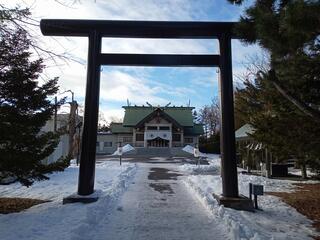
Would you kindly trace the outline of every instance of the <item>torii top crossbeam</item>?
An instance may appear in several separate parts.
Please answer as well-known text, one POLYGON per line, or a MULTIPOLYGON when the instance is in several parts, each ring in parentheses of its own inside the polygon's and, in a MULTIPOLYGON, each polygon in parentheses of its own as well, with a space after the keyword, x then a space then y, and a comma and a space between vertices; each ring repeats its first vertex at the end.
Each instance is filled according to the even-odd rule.
POLYGON ((232 38, 236 38, 236 35, 232 32, 235 22, 186 22, 180 21, 176 22, 158 21, 124 21, 102 20, 65 20, 43 19, 40 24, 41 30, 44 35, 57 36, 88 36, 91 32, 96 31, 100 33, 102 37, 136 38, 172 38, 195 39, 213 39, 218 38, 223 34, 227 33, 232 38))

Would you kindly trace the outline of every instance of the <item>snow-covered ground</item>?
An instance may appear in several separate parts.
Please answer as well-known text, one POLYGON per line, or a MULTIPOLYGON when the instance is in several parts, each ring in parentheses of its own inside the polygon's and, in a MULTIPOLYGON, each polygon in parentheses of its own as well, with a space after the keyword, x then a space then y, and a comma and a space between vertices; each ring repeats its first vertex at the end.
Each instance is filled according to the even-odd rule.
MULTIPOLYGON (((207 211, 203 211, 209 214, 212 222, 206 225, 215 223, 216 237, 224 233, 227 239, 242 240, 286 239, 299 240, 312 239, 310 235, 316 235, 315 230, 311 226, 312 222, 276 197, 268 195, 259 197, 259 206, 264 210, 253 213, 228 209, 218 205, 211 193, 221 194, 220 161, 219 155, 206 155, 209 159, 209 165, 199 166, 192 164, 186 164, 180 165, 171 160, 165 166, 166 158, 155 158, 150 160, 156 161, 159 165, 144 163, 123 163, 121 167, 118 162, 106 161, 96 165, 95 189, 98 189, 99 199, 96 203, 84 204, 79 203, 62 205, 62 198, 72 194, 76 192, 78 177, 78 167, 73 164, 63 172, 49 174, 50 180, 35 183, 29 188, 24 187, 17 183, 9 185, 0 185, 0 197, 27 197, 52 201, 38 205, 22 212, 9 214, 0 214, 0 240, 30 239, 34 240, 53 239, 70 239, 74 240, 95 239, 113 239, 109 233, 114 230, 113 226, 121 223, 121 219, 128 218, 128 223, 135 222, 141 201, 145 201, 144 206, 150 206, 149 210, 155 211, 159 216, 167 219, 168 214, 165 210, 174 207, 177 218, 170 218, 178 227, 181 222, 176 222, 187 214, 183 206, 176 198, 177 194, 183 199, 188 199, 188 193, 196 197, 207 211), (176 181, 166 180, 165 184, 170 184, 176 195, 168 194, 166 202, 176 205, 166 206, 163 200, 163 193, 160 197, 149 185, 153 183, 148 177, 150 169, 156 167, 160 168, 166 166, 175 172, 184 173, 176 181), (133 204, 129 210, 133 212, 133 216, 126 215, 128 211, 122 213, 121 208, 116 207, 122 204, 127 198, 129 208, 133 204), (114 217, 123 214, 125 218, 120 218, 119 222, 114 222, 114 217), (188 190, 184 191, 181 181, 186 185, 188 190), (137 190, 135 197, 127 193, 134 192, 137 190), (133 183, 126 194, 127 186, 133 183), (140 192, 140 188, 145 188, 145 193, 140 192), (152 195, 156 195, 160 199, 155 199, 152 195), (134 180, 135 173, 138 172, 134 180)), ((247 196, 249 182, 265 185, 265 191, 293 191, 292 181, 268 179, 263 177, 246 175, 239 173, 239 187, 240 193, 247 196)), ((151 218, 154 224, 154 231, 158 230, 161 236, 167 236, 162 239, 171 239, 167 234, 165 229, 161 227, 157 230, 157 217, 151 216, 149 211, 139 210, 144 214, 141 218, 147 227, 151 218)), ((190 211, 188 217, 199 217, 201 209, 195 210, 200 206, 192 204, 197 215, 191 214, 191 206, 187 207, 190 211)), ((124 231, 137 233, 135 227, 142 225, 137 223, 124 231)), ((184 231, 186 236, 191 236, 187 227, 184 231)), ((146 231, 150 228, 138 228, 142 230, 146 231)), ((124 229, 125 225, 116 229, 124 229)), ((131 238, 123 232, 127 239, 131 238)), ((148 233, 149 237, 155 233, 148 233)), ((207 231, 204 227, 201 231, 207 231)))
MULTIPOLYGON (((270 195, 259 196, 258 200, 259 206, 262 210, 254 213, 229 209, 218 205, 216 200, 213 198, 212 193, 221 194, 222 183, 219 171, 220 167, 220 158, 216 155, 210 155, 209 160, 210 165, 198 167, 194 165, 192 166, 182 165, 180 170, 187 171, 194 171, 195 174, 188 176, 183 180, 193 194, 196 194, 201 203, 215 216, 221 220, 233 235, 233 239, 250 239, 254 240, 271 239, 291 239, 293 240, 312 239, 311 235, 316 235, 315 231, 311 226, 312 222, 292 208, 283 202, 278 198, 270 195), (211 171, 209 176, 206 172, 209 168, 211 171), (217 175, 211 174, 213 168, 217 175), (203 174, 199 174, 203 169, 203 174)), ((248 196, 248 186, 250 182, 264 185, 265 191, 293 191, 294 186, 292 185, 293 181, 269 179, 264 177, 240 174, 238 176, 239 186, 239 190, 242 195, 248 196)))
POLYGON ((108 221, 110 210, 114 205, 119 196, 123 193, 126 188, 128 183, 136 171, 136 164, 128 163, 124 163, 120 167, 118 162, 104 162, 96 165, 96 174, 95 189, 99 190, 99 199, 96 203, 86 204, 79 203, 62 205, 63 198, 76 192, 78 177, 78 166, 72 165, 63 172, 54 173, 49 175, 50 180, 34 183, 31 187, 27 188, 22 186, 18 183, 5 186, 0 186, 0 196, 5 197, 21 197, 34 198, 53 201, 47 203, 41 204, 22 212, 9 214, 0 214, 0 240, 30 239, 34 240, 39 239, 94 239, 95 234, 99 232, 99 227, 102 222, 108 221))
MULTIPOLYGON (((299 175, 297 176, 302 176, 302 173, 300 169, 293 168, 289 168, 288 171, 290 174, 299 175)), ((307 170, 307 175, 308 177, 317 176, 317 173, 312 171, 308 169, 307 170)))

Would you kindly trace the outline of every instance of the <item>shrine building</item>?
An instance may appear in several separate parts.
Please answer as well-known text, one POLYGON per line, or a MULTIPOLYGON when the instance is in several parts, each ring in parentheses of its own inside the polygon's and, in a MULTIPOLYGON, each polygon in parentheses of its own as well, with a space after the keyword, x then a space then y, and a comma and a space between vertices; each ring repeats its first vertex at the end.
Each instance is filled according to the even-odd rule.
POLYGON ((159 106, 155 107, 150 105, 146 106, 123 106, 125 113, 123 120, 123 122, 119 123, 112 122, 110 126, 110 132, 99 132, 97 138, 97 147, 96 145, 97 154, 109 154, 115 152, 120 142, 122 146, 129 144, 136 149, 163 149, 172 150, 172 151, 181 149, 187 145, 196 146, 199 142, 199 136, 204 133, 202 124, 198 124, 194 122, 192 111, 195 107, 183 107, 170 106, 169 105, 162 107, 159 106))

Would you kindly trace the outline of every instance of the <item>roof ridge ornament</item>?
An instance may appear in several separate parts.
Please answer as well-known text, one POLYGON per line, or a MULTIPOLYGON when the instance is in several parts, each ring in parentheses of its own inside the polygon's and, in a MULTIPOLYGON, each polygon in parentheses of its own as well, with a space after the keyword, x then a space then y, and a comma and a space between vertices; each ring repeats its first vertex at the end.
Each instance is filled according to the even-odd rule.
POLYGON ((171 104, 171 102, 167 103, 169 104, 166 104, 164 108, 166 108, 170 106, 171 104))
POLYGON ((153 106, 148 102, 145 103, 150 107, 153 108, 153 106))

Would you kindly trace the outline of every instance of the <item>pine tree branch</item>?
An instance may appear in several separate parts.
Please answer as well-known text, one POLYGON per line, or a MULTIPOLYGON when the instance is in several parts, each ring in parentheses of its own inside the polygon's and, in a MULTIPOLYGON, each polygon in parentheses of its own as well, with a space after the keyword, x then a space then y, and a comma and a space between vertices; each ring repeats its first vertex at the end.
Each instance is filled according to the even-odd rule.
POLYGON ((315 109, 311 107, 307 104, 301 100, 289 93, 279 82, 279 81, 273 79, 277 79, 275 72, 272 70, 269 72, 271 77, 268 79, 282 96, 284 97, 293 104, 302 112, 306 115, 315 119, 316 119, 320 120, 320 111, 315 109))

